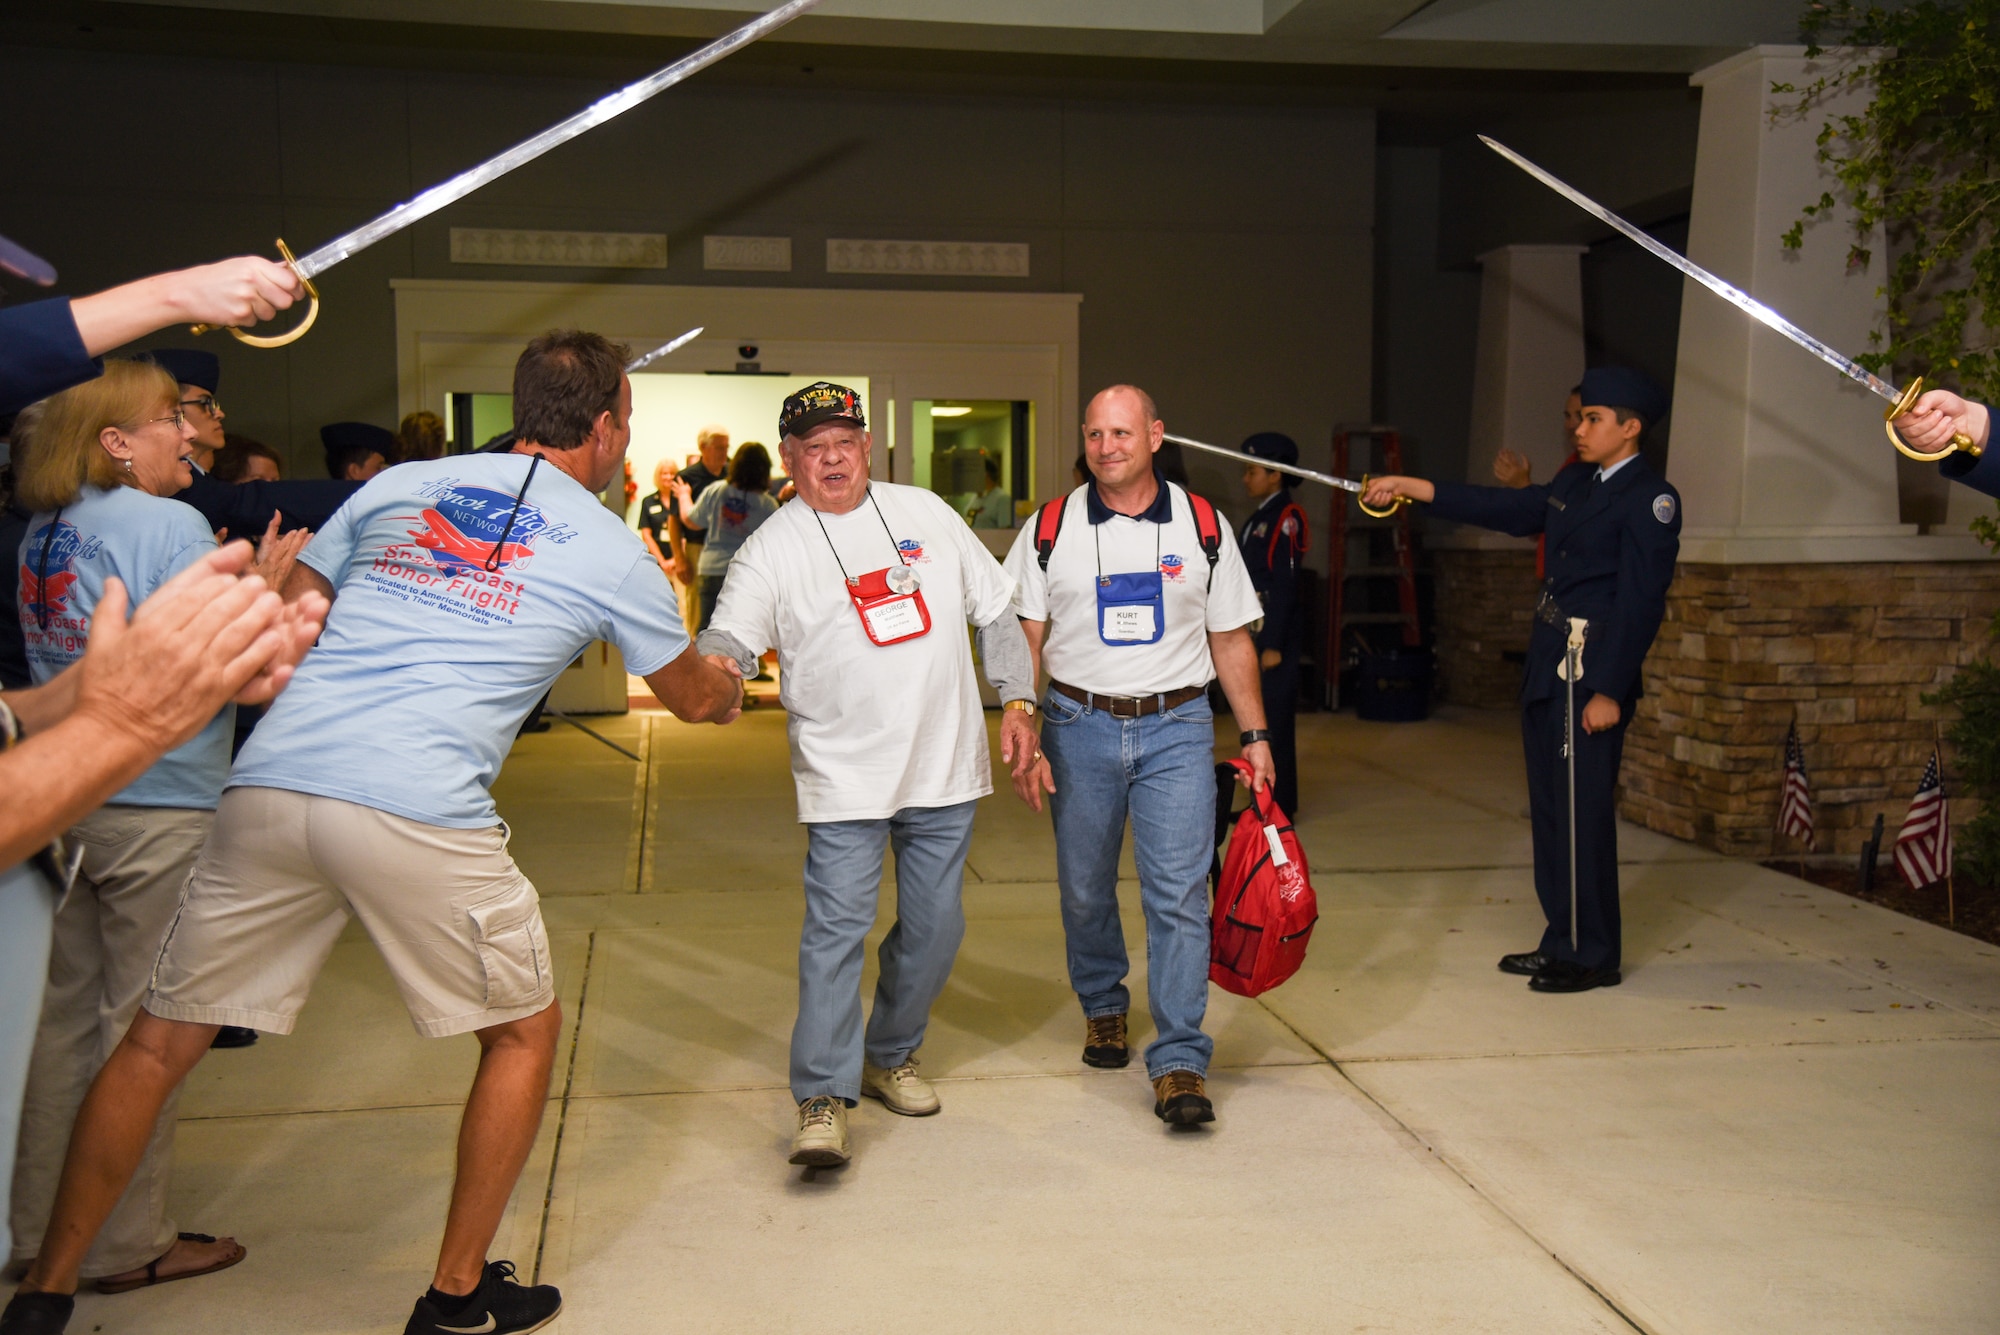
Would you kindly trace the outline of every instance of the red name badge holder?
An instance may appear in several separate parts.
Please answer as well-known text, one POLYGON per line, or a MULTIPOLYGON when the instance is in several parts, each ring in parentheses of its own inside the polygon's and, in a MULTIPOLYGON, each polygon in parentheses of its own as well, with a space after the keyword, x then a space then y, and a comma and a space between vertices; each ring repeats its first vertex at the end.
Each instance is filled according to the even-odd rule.
POLYGON ((847 578, 847 591, 870 641, 878 646, 886 646, 921 637, 931 630, 931 620, 915 571, 904 564, 847 578))

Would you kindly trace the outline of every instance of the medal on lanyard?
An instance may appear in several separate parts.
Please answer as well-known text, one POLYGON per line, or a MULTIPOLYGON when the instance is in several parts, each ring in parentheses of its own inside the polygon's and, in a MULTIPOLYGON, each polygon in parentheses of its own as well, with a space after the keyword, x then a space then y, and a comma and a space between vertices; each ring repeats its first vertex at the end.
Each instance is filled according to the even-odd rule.
POLYGON ((899 564, 857 576, 849 574, 816 511, 815 515, 845 579, 847 592, 871 644, 886 646, 921 637, 931 630, 931 619, 922 594, 918 572, 909 566, 871 493, 869 498, 897 557, 899 564))
MULTIPOLYGON (((1103 574, 1100 539, 1098 545, 1097 600, 1101 641, 1108 646, 1119 647, 1157 643, 1164 635, 1163 579, 1159 569, 1158 552, 1161 526, 1155 523, 1156 557, 1152 571, 1103 574)), ((1093 528, 1094 539, 1099 530, 1093 528)))

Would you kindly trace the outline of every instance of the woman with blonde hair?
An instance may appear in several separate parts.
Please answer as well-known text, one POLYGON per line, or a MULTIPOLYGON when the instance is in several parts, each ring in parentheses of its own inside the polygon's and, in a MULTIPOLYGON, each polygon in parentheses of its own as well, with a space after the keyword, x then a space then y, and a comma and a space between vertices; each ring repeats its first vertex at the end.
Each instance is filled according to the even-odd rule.
POLYGON ((425 410, 420 410, 403 416, 396 433, 398 444, 398 458, 393 462, 402 463, 436 459, 444 456, 446 445, 446 431, 444 422, 438 414, 425 410))
MULTIPOLYGON (((171 752, 68 832, 68 843, 80 858, 76 881, 57 913, 45 996, 28 1079, 10 1201, 14 1258, 34 1257, 52 1204, 71 1126, 89 1084, 131 1024, 185 882, 207 834, 227 776, 234 706, 226 706, 198 735, 171 752)), ((18 609, 35 682, 49 682, 81 657, 107 580, 118 579, 135 607, 174 575, 217 547, 200 513, 169 497, 189 485, 191 427, 179 406, 179 386, 170 374, 147 361, 109 360, 102 376, 44 400, 15 449, 16 496, 33 514, 17 557, 22 575, 18 609)), ((83 1268, 106 1293, 217 1271, 241 1260, 245 1250, 231 1239, 179 1232, 166 1211, 176 1111, 171 1103, 160 1116, 139 1172, 83 1268)), ((303 534, 267 541, 262 572, 278 575, 305 540, 303 534)))

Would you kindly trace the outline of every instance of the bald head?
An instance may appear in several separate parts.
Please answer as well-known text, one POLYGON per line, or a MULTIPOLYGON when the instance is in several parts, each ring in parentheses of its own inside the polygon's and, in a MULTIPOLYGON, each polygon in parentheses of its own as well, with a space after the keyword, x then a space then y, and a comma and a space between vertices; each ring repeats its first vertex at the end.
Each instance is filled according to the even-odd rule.
POLYGON ((1165 435, 1152 397, 1133 385, 1115 385, 1097 393, 1089 403, 1082 430, 1085 458, 1102 491, 1117 492, 1148 485, 1153 469, 1153 458, 1165 435))

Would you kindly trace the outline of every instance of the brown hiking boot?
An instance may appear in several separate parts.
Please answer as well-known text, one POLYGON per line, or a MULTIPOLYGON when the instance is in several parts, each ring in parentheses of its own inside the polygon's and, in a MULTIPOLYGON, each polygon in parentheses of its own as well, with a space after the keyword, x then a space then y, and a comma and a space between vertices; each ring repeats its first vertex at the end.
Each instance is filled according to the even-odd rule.
POLYGON ((1213 1106, 1206 1093, 1203 1076, 1187 1070, 1174 1070, 1164 1074, 1153 1081, 1156 1097, 1155 1114, 1162 1120, 1172 1125, 1190 1125, 1215 1121, 1213 1106))
POLYGON ((1082 1055, 1083 1062, 1092 1067, 1112 1069, 1123 1068, 1128 1064, 1130 1056, 1127 1040, 1127 1016, 1123 1013, 1086 1018, 1086 1040, 1082 1055))

